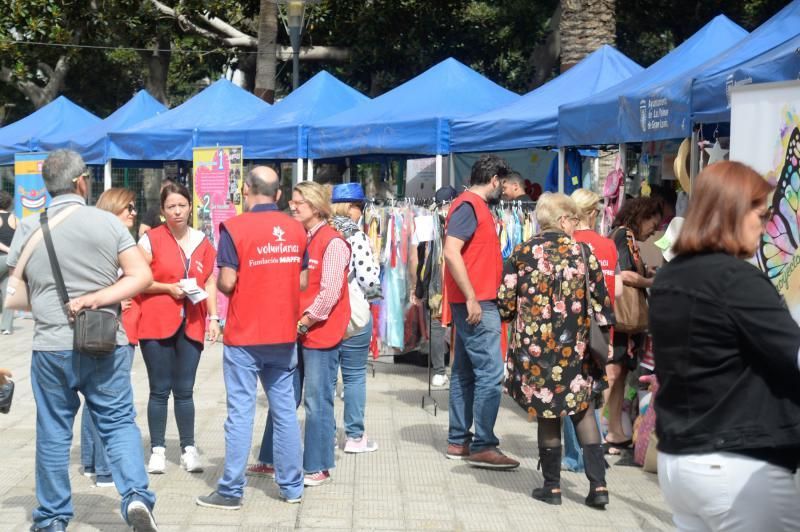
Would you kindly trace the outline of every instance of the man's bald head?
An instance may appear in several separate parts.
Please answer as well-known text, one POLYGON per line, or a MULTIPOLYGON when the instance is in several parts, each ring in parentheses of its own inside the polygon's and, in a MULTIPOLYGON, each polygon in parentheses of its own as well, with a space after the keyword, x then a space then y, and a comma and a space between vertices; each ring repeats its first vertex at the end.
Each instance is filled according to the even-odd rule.
POLYGON ((250 170, 249 174, 245 177, 245 183, 249 189, 248 194, 255 196, 265 196, 270 198, 274 201, 277 201, 277 196, 280 189, 280 183, 278 175, 272 168, 265 166, 256 166, 250 170))

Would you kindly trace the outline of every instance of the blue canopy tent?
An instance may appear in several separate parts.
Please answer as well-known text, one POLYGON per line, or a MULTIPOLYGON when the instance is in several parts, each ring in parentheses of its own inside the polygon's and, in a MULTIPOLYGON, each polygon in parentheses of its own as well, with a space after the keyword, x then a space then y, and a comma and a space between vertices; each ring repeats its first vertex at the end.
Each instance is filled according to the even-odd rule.
POLYGON ((164 112, 168 109, 145 90, 141 90, 125 104, 105 119, 82 129, 63 132, 59 135, 53 135, 41 143, 45 149, 50 150, 61 148, 68 148, 79 152, 87 164, 98 165, 104 164, 107 160, 107 132, 124 129, 164 112))
POLYGON ((307 157, 307 142, 308 130, 311 124, 351 108, 370 99, 340 81, 326 71, 322 71, 273 106, 262 111, 239 122, 222 124, 214 128, 200 127, 197 133, 197 145, 242 145, 245 158, 250 159, 295 159, 307 157))
POLYGON ((519 100, 518 95, 499 86, 453 58, 449 58, 383 95, 313 125, 308 132, 308 154, 311 159, 376 154, 417 155, 440 155, 450 153, 450 131, 449 120, 479 113, 519 100))
POLYGON ((168 111, 146 120, 124 130, 109 132, 108 158, 114 159, 149 161, 192 160, 192 148, 200 146, 197 142, 197 133, 200 128, 215 128, 251 117, 269 107, 267 103, 225 79, 220 79, 184 103, 168 111))
POLYGON ((691 133, 690 110, 690 72, 727 50, 745 37, 747 32, 723 15, 719 15, 668 54, 648 68, 619 85, 587 99, 563 105, 559 109, 559 146, 572 146, 625 143, 668 139, 684 137, 691 133))
POLYGON ((795 52, 800 44, 800 0, 795 0, 753 31, 749 36, 716 60, 705 66, 694 78, 691 91, 692 99, 692 118, 696 123, 725 122, 730 121, 730 110, 728 96, 730 86, 742 83, 756 83, 799 79, 798 57, 795 52))
POLYGON ((585 98, 616 85, 644 69, 612 47, 605 45, 559 76, 508 105, 485 113, 451 121, 451 151, 459 152, 497 151, 557 145, 558 129, 558 106, 585 98))
POLYGON ((9 165, 14 163, 14 153, 43 151, 42 143, 52 137, 75 131, 99 122, 100 118, 73 103, 67 97, 60 96, 53 101, 24 118, 19 120, 0 129, 0 165, 9 165))

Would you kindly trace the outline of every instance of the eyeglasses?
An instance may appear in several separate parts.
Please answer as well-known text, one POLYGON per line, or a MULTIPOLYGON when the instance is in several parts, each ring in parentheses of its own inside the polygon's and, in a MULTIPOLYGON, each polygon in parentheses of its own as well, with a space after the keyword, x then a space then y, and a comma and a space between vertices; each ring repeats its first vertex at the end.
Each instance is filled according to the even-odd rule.
POLYGON ((91 175, 90 171, 87 168, 86 170, 73 179, 72 180, 73 183, 77 183, 78 180, 83 177, 85 179, 89 178, 91 175))
POLYGON ((288 203, 290 207, 294 207, 299 205, 306 204, 307 202, 307 200, 289 200, 288 203))
POLYGON ((759 215, 762 225, 766 225, 769 222, 773 215, 773 211, 772 207, 769 207, 764 213, 759 215))
POLYGON ((126 208, 129 214, 133 214, 134 213, 138 211, 133 203, 129 203, 126 208))
POLYGON ((576 216, 563 215, 562 214, 561 219, 566 219, 572 221, 573 223, 577 223, 579 222, 579 218, 576 216))

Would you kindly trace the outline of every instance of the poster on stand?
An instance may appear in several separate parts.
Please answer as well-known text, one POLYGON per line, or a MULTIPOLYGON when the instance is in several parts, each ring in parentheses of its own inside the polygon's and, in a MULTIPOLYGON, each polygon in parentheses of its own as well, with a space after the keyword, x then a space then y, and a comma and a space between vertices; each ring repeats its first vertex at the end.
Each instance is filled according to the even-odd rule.
POLYGON ((33 214, 37 214, 49 205, 50 196, 46 189, 41 173, 43 162, 48 157, 48 152, 37 152, 33 153, 16 153, 14 159, 14 172, 15 176, 14 197, 14 212, 16 217, 20 219, 33 214))
MULTIPOLYGON (((219 224, 241 213, 243 206, 242 188, 243 162, 242 146, 228 146, 226 147, 202 147, 193 149, 193 227, 203 232, 216 249, 219 241, 219 224)), ((228 299, 222 294, 218 294, 218 314, 224 321, 227 311, 228 299)))
POLYGON ((759 267, 766 272, 770 279, 784 297, 794 319, 800 323, 800 229, 797 224, 800 207, 797 197, 800 192, 800 81, 747 85, 733 88, 731 92, 731 126, 730 159, 743 162, 751 166, 776 186, 772 200, 773 218, 767 223, 756 257, 759 267))

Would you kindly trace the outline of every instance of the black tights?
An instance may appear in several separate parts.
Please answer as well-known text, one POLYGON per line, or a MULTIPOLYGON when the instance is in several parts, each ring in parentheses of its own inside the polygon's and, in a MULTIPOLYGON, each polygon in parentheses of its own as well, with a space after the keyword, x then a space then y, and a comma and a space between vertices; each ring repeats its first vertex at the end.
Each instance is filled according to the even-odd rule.
MULTIPOLYGON (((596 445, 601 443, 600 435, 596 421, 593 407, 590 407, 585 410, 571 416, 581 446, 592 445, 596 445)), ((544 418, 538 417, 538 445, 542 448, 551 448, 560 447, 562 435, 561 428, 561 418, 544 418)))

